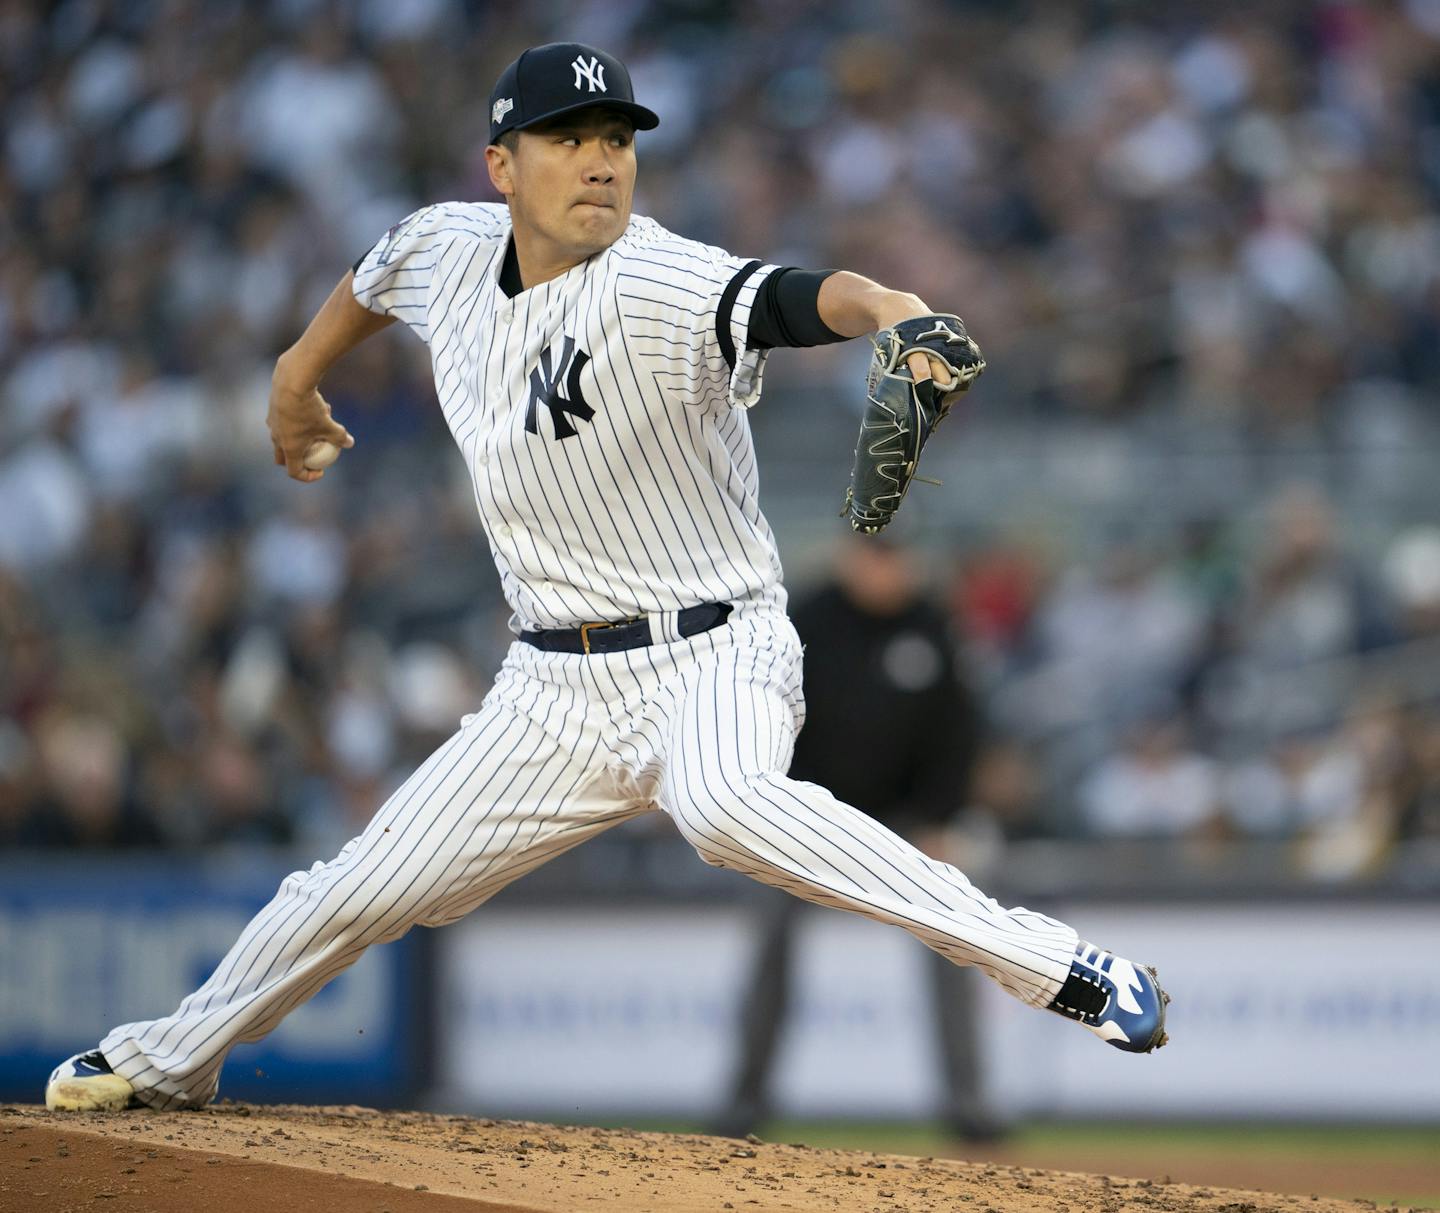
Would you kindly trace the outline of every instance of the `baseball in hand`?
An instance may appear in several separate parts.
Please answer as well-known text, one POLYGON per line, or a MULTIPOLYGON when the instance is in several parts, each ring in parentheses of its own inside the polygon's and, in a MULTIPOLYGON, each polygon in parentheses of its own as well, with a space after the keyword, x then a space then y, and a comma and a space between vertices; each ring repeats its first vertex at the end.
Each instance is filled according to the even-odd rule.
POLYGON ((340 448, 327 440, 320 439, 315 441, 308 447, 303 460, 303 466, 308 470, 322 470, 327 468, 337 460, 340 454, 340 448))

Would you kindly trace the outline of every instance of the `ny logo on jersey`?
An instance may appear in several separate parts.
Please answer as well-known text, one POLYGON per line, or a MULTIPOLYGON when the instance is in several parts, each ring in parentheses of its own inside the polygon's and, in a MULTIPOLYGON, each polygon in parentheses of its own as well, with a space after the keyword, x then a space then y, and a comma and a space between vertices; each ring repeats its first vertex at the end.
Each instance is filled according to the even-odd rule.
POLYGON ((552 347, 547 347, 540 356, 539 365, 530 372, 530 396, 524 424, 525 431, 538 434, 537 417, 537 404, 542 403, 549 407, 556 438, 563 439, 576 435, 577 431, 567 415, 589 422, 596 412, 584 399, 579 380, 580 373, 589 361, 589 354, 576 348, 573 337, 565 335, 558 360, 552 360, 552 347))
POLYGON ((597 56, 592 56, 587 65, 583 56, 577 56, 572 65, 575 72, 574 88, 579 91, 582 87, 582 79, 589 84, 589 92, 606 91, 604 76, 604 65, 600 63, 597 56))

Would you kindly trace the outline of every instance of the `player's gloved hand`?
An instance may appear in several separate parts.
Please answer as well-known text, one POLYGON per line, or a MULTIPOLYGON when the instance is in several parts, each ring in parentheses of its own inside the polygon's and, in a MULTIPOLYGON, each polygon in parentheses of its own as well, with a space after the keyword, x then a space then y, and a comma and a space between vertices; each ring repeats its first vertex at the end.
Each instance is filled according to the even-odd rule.
POLYGON ((289 384, 278 375, 272 381, 267 422, 274 450, 274 463, 284 467, 291 478, 307 483, 323 478, 323 470, 307 468, 304 463, 306 455, 313 443, 322 440, 342 449, 353 447, 354 439, 344 427, 334 420, 330 406, 315 387, 301 389, 289 384))
POLYGON ((982 354, 957 315, 933 314, 900 321, 874 335, 875 350, 867 380, 867 404, 854 453, 850 483, 842 513, 848 515, 853 530, 874 534, 890 523, 915 475, 921 450, 959 396, 964 393, 987 367, 982 354))

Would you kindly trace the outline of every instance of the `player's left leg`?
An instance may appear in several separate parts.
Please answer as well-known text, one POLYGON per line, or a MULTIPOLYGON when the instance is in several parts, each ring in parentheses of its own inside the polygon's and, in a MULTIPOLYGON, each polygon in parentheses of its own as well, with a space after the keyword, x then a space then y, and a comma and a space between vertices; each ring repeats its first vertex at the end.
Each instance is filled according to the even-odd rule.
POLYGON ((793 746, 795 719, 766 665, 748 661, 744 650, 717 653, 695 670, 677 709, 660 802, 708 864, 737 870, 815 903, 849 910, 902 927, 953 962, 975 966, 1021 1001, 1079 1019, 1118 1047, 1145 1052, 1163 1043, 1164 999, 1150 972, 1080 942, 1073 928, 1033 910, 1005 907, 976 888, 959 869, 931 858, 882 825, 817 785, 784 776, 793 746))

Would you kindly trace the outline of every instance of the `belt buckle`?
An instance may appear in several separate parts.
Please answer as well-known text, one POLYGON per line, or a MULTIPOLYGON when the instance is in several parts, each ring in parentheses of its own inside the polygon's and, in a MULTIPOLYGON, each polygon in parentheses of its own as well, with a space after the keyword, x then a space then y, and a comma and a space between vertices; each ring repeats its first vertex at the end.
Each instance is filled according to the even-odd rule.
POLYGON ((582 644, 582 654, 591 655, 590 640, 590 633, 595 630, 620 628, 642 621, 643 616, 635 616, 616 621, 605 621, 582 623, 579 628, 582 644))

